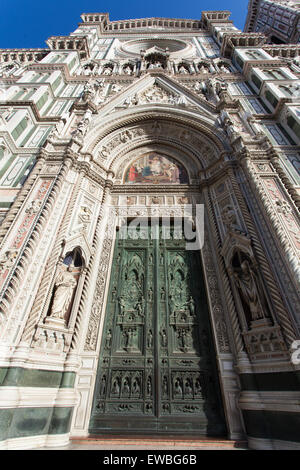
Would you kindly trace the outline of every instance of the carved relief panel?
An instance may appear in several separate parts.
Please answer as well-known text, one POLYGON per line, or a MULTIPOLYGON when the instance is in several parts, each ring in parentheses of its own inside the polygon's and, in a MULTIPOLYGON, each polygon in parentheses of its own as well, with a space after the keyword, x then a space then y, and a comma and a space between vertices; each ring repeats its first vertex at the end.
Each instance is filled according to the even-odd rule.
POLYGON ((148 222, 124 237, 120 229, 116 242, 106 315, 90 428, 92 434, 109 430, 143 430, 147 432, 178 430, 197 431, 203 434, 221 434, 225 431, 220 401, 217 377, 214 364, 205 292, 198 253, 186 251, 182 227, 173 226, 165 232, 161 225, 148 226, 148 222))

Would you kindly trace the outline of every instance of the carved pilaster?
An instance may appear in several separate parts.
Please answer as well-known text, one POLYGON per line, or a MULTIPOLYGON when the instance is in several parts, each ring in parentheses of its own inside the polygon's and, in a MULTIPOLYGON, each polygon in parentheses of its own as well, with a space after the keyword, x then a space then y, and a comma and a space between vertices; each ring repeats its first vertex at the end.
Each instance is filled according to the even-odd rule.
POLYGON ((208 217, 212 235, 214 240, 214 244, 216 248, 216 254, 219 270, 220 268, 220 275, 224 288, 224 293, 226 304, 230 319, 230 328, 232 332, 234 345, 234 350, 237 360, 245 360, 245 354, 239 321, 236 311, 234 300, 232 295, 230 283, 223 259, 221 255, 221 248, 222 246, 215 218, 212 204, 208 189, 206 187, 204 190, 205 203, 208 210, 208 217))
MULTIPOLYGON (((110 190, 108 186, 104 195, 101 213, 99 216, 97 237, 95 240, 95 252, 97 252, 97 246, 102 248, 98 273, 91 310, 91 313, 87 330, 84 347, 85 351, 96 351, 97 339, 100 321, 104 306, 104 296, 107 283, 109 263, 112 252, 113 243, 115 236, 114 229, 116 213, 110 208, 108 216, 108 220, 105 231, 104 237, 101 238, 100 229, 100 224, 103 231, 102 219, 104 215, 104 206, 110 190)), ((72 346, 76 347, 78 339, 78 328, 80 321, 80 314, 78 320, 77 330, 75 330, 72 346)), ((87 282, 83 293, 81 307, 82 309, 86 299, 89 280, 87 275, 87 282)), ((91 269, 93 266, 93 260, 91 260, 91 269)))
MULTIPOLYGON (((283 333, 288 346, 294 341, 296 333, 295 329, 283 304, 280 293, 278 291, 278 287, 273 275, 259 239, 258 238, 256 229, 239 187, 236 181, 236 178, 232 169, 228 169, 229 173, 230 174, 234 191, 243 215, 252 244, 256 260, 259 265, 265 281, 269 294, 274 306, 274 312, 276 312, 277 319, 283 330, 283 333)), ((246 169, 248 174, 248 178, 252 183, 261 196, 261 200, 265 200, 266 196, 252 168, 251 162, 249 157, 243 159, 243 164, 246 169)))
MULTIPOLYGON (((35 326, 43 313, 49 304, 49 294, 53 286, 53 280, 56 274, 58 265, 57 266, 57 261, 61 252, 64 242, 65 233, 71 218, 79 191, 80 191, 82 181, 85 174, 85 170, 81 170, 73 191, 71 198, 57 234, 56 241, 52 252, 47 264, 42 281, 39 287, 38 293, 26 324, 21 341, 23 343, 29 342, 32 337, 35 326)), ((69 163, 67 167, 69 169, 71 165, 71 159, 66 159, 69 163)))
POLYGON ((101 248, 101 242, 102 240, 101 235, 103 228, 103 220, 105 213, 105 206, 109 197, 112 186, 112 182, 108 179, 103 190, 101 205, 94 236, 92 244, 92 252, 89 264, 87 268, 86 274, 82 290, 82 293, 75 325, 71 345, 71 350, 73 351, 77 349, 79 345, 81 337, 80 332, 81 332, 82 318, 86 308, 87 307, 88 295, 90 291, 91 278, 94 270, 95 270, 95 259, 97 258, 97 254, 101 248))
POLYGON ((9 313, 11 304, 13 303, 18 293, 28 265, 31 261, 32 256, 35 250, 39 240, 43 232, 43 228, 47 222, 51 213, 54 209, 55 203, 59 194, 67 172, 72 162, 71 158, 66 158, 62 167, 54 183, 50 180, 47 189, 48 195, 45 201, 43 199, 43 207, 33 228, 32 229, 30 238, 24 236, 18 241, 19 249, 19 255, 17 265, 14 270, 13 276, 7 287, 4 291, 2 302, 1 300, 3 314, 5 318, 9 313), (25 245, 20 245, 22 239, 25 240, 25 245), (52 186, 50 189, 50 183, 51 182, 52 186))
POLYGON ((287 261, 297 283, 300 278, 300 273, 299 254, 292 245, 286 233, 286 226, 283 230, 282 222, 279 221, 277 212, 274 207, 270 202, 263 184, 262 180, 256 173, 250 158, 244 158, 242 161, 243 167, 249 179, 249 181, 255 192, 259 194, 261 203, 265 210, 275 233, 279 240, 286 257, 287 261))
POLYGON ((300 209, 300 197, 299 193, 295 187, 294 187, 289 178, 284 170, 281 165, 279 156, 275 153, 273 151, 273 155, 271 157, 271 162, 274 167, 276 170, 282 182, 282 183, 291 197, 297 208, 300 209))

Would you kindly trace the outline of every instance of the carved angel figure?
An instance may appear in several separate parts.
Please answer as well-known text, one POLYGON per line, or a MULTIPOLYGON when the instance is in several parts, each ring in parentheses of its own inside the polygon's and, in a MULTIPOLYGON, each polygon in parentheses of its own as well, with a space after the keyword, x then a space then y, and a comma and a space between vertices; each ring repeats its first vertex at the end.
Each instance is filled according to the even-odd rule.
POLYGON ((94 87, 93 83, 89 81, 90 82, 86 82, 84 86, 83 92, 86 93, 94 93, 94 87))
POLYGON ((41 201, 39 200, 32 200, 30 203, 30 204, 26 210, 24 211, 30 216, 37 213, 39 210, 41 206, 41 201))
POLYGON ((132 74, 132 69, 128 64, 123 70, 125 74, 130 75, 132 74))
POLYGON ((112 68, 110 67, 105 67, 102 73, 105 75, 111 75, 112 73, 112 68))

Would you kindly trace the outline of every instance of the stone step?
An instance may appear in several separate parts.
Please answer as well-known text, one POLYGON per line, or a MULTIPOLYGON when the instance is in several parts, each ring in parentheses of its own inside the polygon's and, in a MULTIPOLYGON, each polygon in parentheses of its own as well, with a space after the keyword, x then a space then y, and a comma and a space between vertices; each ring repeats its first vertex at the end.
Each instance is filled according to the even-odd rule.
POLYGON ((100 436, 94 437, 91 436, 86 438, 77 438, 75 437, 71 438, 71 446, 105 446, 106 448, 122 446, 122 448, 127 447, 134 447, 147 449, 148 447, 153 449, 156 445, 160 448, 170 448, 174 447, 174 450, 179 447, 184 448, 207 449, 226 449, 230 450, 237 449, 247 449, 247 442, 239 440, 232 440, 213 438, 199 438, 199 439, 184 437, 168 437, 164 436, 160 437, 150 437, 132 436, 128 437, 100 436))

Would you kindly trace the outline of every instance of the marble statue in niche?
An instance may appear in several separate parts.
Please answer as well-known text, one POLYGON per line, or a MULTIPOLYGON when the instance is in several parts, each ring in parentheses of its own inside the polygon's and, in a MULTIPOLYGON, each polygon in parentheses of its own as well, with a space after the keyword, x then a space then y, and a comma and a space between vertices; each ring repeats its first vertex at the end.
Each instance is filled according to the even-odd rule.
POLYGON ((73 293, 77 283, 72 273, 72 269, 69 265, 66 271, 61 271, 58 275, 55 282, 55 290, 53 302, 50 314, 52 318, 64 319, 72 298, 73 293))
POLYGON ((260 288, 260 283, 257 274, 254 270, 250 263, 246 258, 240 263, 240 267, 236 267, 233 272, 234 280, 238 290, 242 303, 246 307, 250 314, 250 320, 253 321, 260 320, 268 316, 268 310, 264 296, 263 292, 260 288))
POLYGON ((81 253, 81 249, 78 247, 66 255, 55 279, 54 283, 54 287, 52 295, 52 299, 50 305, 50 312, 46 318, 47 321, 53 319, 63 320, 67 324, 77 286, 84 263, 81 253))

